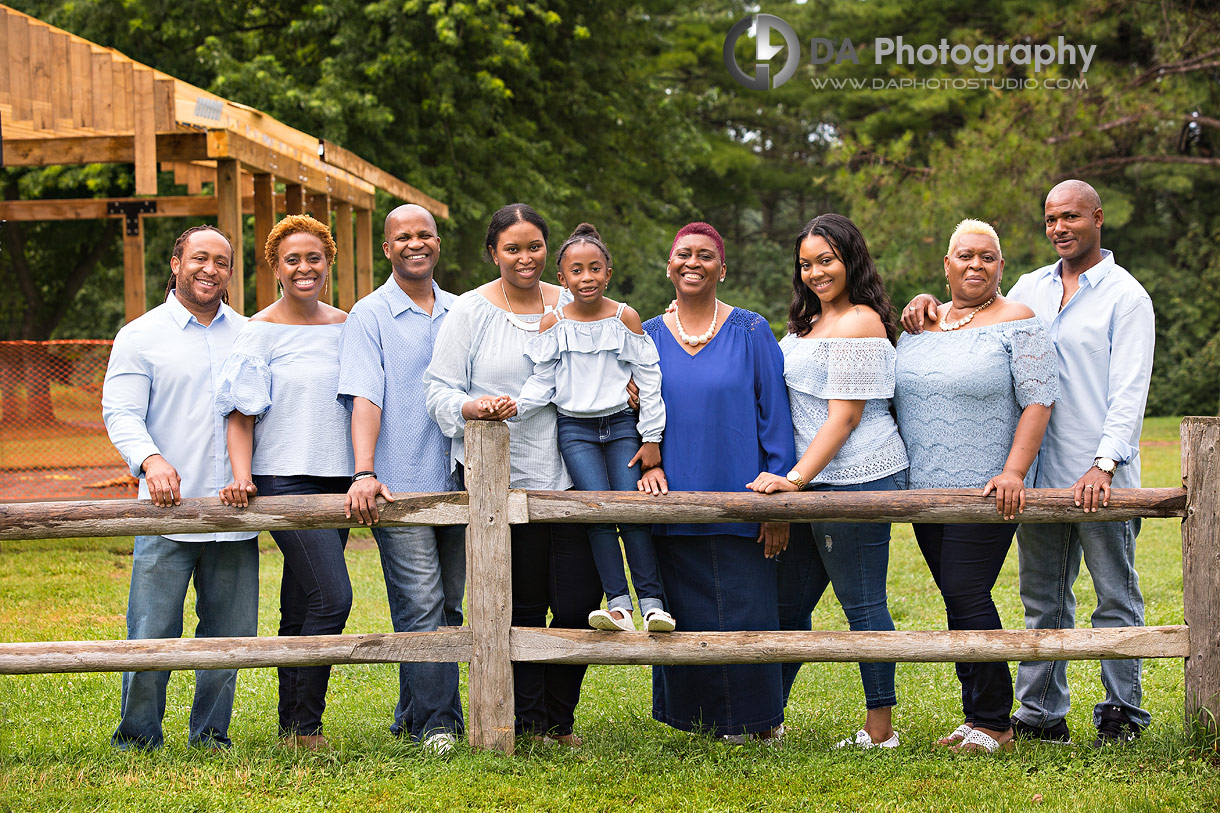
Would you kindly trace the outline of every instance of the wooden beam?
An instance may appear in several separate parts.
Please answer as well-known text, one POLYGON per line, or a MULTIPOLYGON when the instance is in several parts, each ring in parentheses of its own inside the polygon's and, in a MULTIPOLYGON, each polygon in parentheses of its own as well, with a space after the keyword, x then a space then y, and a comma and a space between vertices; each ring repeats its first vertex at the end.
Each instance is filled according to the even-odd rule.
POLYGON ((174 80, 156 78, 154 92, 155 128, 157 132, 169 132, 175 130, 176 126, 174 114, 174 80))
POLYGON ((412 186, 374 165, 352 152, 322 138, 322 158, 325 162, 349 172, 368 181, 398 199, 423 206, 437 218, 449 219, 449 209, 447 205, 429 196, 412 186))
POLYGON ((156 119, 153 71, 139 66, 133 73, 132 103, 134 131, 135 195, 140 196, 156 196, 158 187, 157 182, 156 119))
POLYGON ((1220 600, 1220 543, 1220 504, 1216 496, 1220 481, 1220 417, 1188 417, 1183 419, 1180 432, 1182 477, 1187 489, 1187 512, 1182 527, 1184 617, 1190 631, 1190 649, 1185 664, 1185 710, 1188 730, 1196 726, 1214 737, 1220 732, 1220 600))
POLYGON ((349 312, 356 301, 356 287, 352 211, 351 205, 345 202, 337 202, 335 206, 335 238, 337 246, 337 261, 335 266, 336 286, 338 297, 338 307, 349 312))
MULTIPOLYGON (((123 216, 108 211, 108 204, 115 203, 147 202, 147 198, 128 198, 69 199, 52 199, 25 201, 0 201, 0 220, 31 221, 96 219, 123 216)), ((218 213, 217 198, 210 196, 164 196, 155 199, 156 211, 144 214, 143 217, 216 217, 218 213)), ((242 197, 242 215, 255 215, 255 202, 253 197, 242 197)), ((282 203, 277 202, 277 210, 282 211, 282 203)))
POLYGON ((294 183, 285 184, 285 208, 287 214, 301 214, 305 213, 305 191, 302 185, 294 183))
POLYGON ((357 209, 355 227, 355 255, 357 299, 361 299, 372 292, 374 285, 374 245, 372 219, 372 213, 366 209, 357 209))
MULTIPOLYGON (((262 496, 253 498, 245 510, 223 505, 218 498, 190 498, 171 508, 156 508, 150 501, 124 500, 0 503, 0 539, 39 539, 203 532, 330 528, 359 526, 357 520, 344 518, 344 494, 296 496, 262 496)), ((466 492, 397 493, 395 503, 379 503, 379 527, 414 525, 461 525, 469 522, 468 499, 466 492)), ((526 521, 524 494, 514 493, 509 505, 509 522, 520 523, 526 521)))
MULTIPOLYGON (((996 510, 994 498, 981 498, 975 489, 942 489, 893 492, 813 492, 773 494, 700 492, 672 492, 666 496, 653 497, 635 492, 528 491, 529 522, 564 522, 641 523, 666 522, 694 523, 780 521, 968 522, 975 523, 1005 522, 996 510)), ((1183 517, 1186 511, 1186 491, 1180 488, 1113 489, 1109 507, 1087 514, 1075 506, 1071 489, 1026 489, 1027 504, 1021 522, 1094 522, 1131 519, 1137 517, 1183 517)))
POLYGON ((0 5, 0 39, 6 43, 4 53, 0 54, 0 106, 10 107, 6 114, 11 116, 10 67, 10 61, 12 54, 12 47, 9 43, 9 13, 4 7, 0 5))
POLYGON ((145 313, 146 297, 145 268, 145 252, 143 222, 143 216, 137 216, 137 227, 135 235, 124 232, 123 250, 124 264, 124 287, 125 319, 128 323, 145 313))
POLYGON ((229 305, 240 314, 245 314, 244 301, 244 272, 243 221, 241 208, 240 167, 237 159, 222 159, 217 161, 216 197, 218 208, 217 216, 218 226, 228 237, 233 249, 232 275, 229 286, 229 305))
POLYGON ((470 657, 472 634, 468 628, 448 627, 432 632, 373 634, 230 638, 189 638, 100 641, 0 643, 0 674, 24 674, 236 668, 413 662, 467 662, 470 657))
POLYGON ((1182 625, 1082 629, 853 632, 849 631, 783 632, 678 632, 658 634, 607 633, 551 628, 512 628, 512 658, 516 661, 579 664, 705 664, 809 662, 953 662, 1054 661, 1141 658, 1180 658, 1187 652, 1194 632, 1182 625))
POLYGON ((93 75, 91 63, 91 50, 87 42, 72 39, 70 46, 70 52, 72 83, 71 91, 73 124, 79 128, 94 126, 93 109, 93 75))
POLYGON ((51 59, 51 97, 52 119, 56 129, 75 127, 72 108, 72 91, 76 78, 71 70, 70 53, 70 36, 64 32, 53 29, 50 33, 51 59))
POLYGON ((467 599, 469 623, 474 633, 469 673, 469 742, 473 747, 493 749, 512 755, 514 748, 514 691, 510 649, 511 611, 511 555, 509 497, 509 438, 507 428, 502 422, 469 421, 465 435, 465 459, 470 508, 467 535, 468 588, 467 599))
POLYGON ((108 53, 99 49, 92 52, 91 57, 92 66, 93 110, 94 115, 93 128, 109 132, 115 130, 114 91, 115 93, 112 59, 108 53))
MULTIPOLYGON (((16 139, 6 138, 4 142, 4 166, 41 166, 98 163, 135 163, 135 148, 133 136, 116 136, 111 135, 16 139)), ((156 153, 160 161, 189 161, 207 158, 206 135, 201 133, 175 133, 156 135, 156 153)))
POLYGON ((7 16, 8 24, 8 53, 10 102, 12 109, 12 118, 18 121, 32 121, 33 113, 30 51, 29 24, 26 17, 10 12, 7 16))
POLYGON ((32 23, 29 27, 29 56, 30 60, 33 124, 37 130, 55 130, 55 121, 52 108, 51 44, 49 27, 41 23, 32 23))
POLYGON ((261 311, 275 302, 277 297, 276 282, 273 270, 265 259, 264 248, 268 236, 275 222, 274 177, 268 173, 258 173, 253 176, 254 186, 254 253, 256 261, 256 299, 257 309, 261 311))

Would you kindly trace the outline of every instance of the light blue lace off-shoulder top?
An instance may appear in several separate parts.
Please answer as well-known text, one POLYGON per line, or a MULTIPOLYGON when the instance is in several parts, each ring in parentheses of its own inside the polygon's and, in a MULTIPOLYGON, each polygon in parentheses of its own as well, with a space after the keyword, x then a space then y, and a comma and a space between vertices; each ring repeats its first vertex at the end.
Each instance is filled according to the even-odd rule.
POLYGON ((633 377, 639 390, 640 406, 637 428, 644 442, 661 442, 665 425, 665 409, 661 394, 661 377, 658 352, 650 336, 633 332, 620 320, 623 307, 620 303, 618 314, 588 323, 563 317, 562 306, 558 310, 560 319, 549 329, 528 340, 525 353, 534 364, 534 372, 523 386, 517 400, 518 418, 525 419, 547 404, 554 403, 560 415, 582 418, 597 418, 623 411, 628 405, 626 386, 633 377))
POLYGON ((252 320, 246 323, 222 366, 217 396, 217 408, 224 416, 235 410, 256 417, 251 473, 258 475, 309 475, 331 477, 351 477, 355 466, 351 443, 350 414, 337 398, 339 371, 338 344, 343 325, 288 325, 252 320))
MULTIPOLYGON (((900 429, 910 461, 909 488, 980 488, 1004 468, 1022 411, 1031 404, 1052 405, 1059 395, 1056 353, 1042 322, 1037 317, 948 332, 924 332, 917 335, 903 334, 898 341, 894 404, 900 429)), ((1035 466, 1026 476, 1026 487, 1032 487, 1035 466)))
POLYGON ((784 358, 784 376, 791 406, 797 458, 804 454, 818 431, 829 417, 829 400, 865 400, 861 422, 851 433, 834 458, 811 482, 846 485, 870 482, 904 470, 908 465, 906 451, 889 407, 894 392, 895 349, 885 338, 802 338, 789 334, 779 342, 784 358))

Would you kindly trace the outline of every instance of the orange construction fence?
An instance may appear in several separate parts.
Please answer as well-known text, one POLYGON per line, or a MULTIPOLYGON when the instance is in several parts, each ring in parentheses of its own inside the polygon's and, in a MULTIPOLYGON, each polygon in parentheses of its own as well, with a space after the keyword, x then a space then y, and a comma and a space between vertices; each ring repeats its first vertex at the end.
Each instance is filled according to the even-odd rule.
POLYGON ((112 344, 110 340, 81 340, 73 341, 0 341, 0 501, 126 498, 135 497, 136 483, 107 437, 101 414, 101 390, 112 344))

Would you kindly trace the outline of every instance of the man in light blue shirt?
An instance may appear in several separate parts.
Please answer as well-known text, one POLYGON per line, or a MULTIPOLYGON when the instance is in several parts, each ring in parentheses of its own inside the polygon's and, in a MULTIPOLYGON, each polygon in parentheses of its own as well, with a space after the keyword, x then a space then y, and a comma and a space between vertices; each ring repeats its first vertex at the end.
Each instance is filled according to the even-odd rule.
MULTIPOLYGON (((395 632, 432 631, 442 626, 461 626, 465 580, 464 526, 376 528, 378 496, 392 501, 391 491, 428 492, 456 490, 449 466, 449 441, 428 414, 423 374, 429 364, 437 333, 455 296, 437 287, 432 275, 440 254, 440 242, 434 217, 423 207, 410 204, 393 209, 385 220, 383 251, 393 267, 389 280, 354 306, 341 333, 339 399, 352 410, 352 435, 356 475, 347 497, 347 512, 372 527, 381 558, 395 632)), ((400 665, 400 694, 391 731, 397 736, 409 736, 437 754, 451 750, 463 728, 457 663, 404 663, 400 665)))
MULTIPOLYGON (((1053 188, 1045 200, 1045 229, 1061 261, 1020 277, 1007 296, 1029 306, 1046 324, 1058 355, 1060 391, 1038 458, 1035 488, 1073 488, 1076 502, 1086 513, 1108 504, 1111 487, 1140 487, 1139 442, 1153 359, 1154 317, 1151 299, 1131 274, 1116 264, 1112 253, 1100 247, 1103 212, 1098 194, 1088 183, 1069 179, 1053 188)), ((1141 520, 1021 525, 1017 535, 1020 584, 1027 629, 1074 628, 1076 603, 1073 588, 1083 558, 1093 579, 1098 604, 1091 621, 1094 627, 1143 626, 1144 605, 1133 560, 1141 520)), ((1015 690, 1020 706, 1012 720, 1018 736, 1067 741, 1070 735, 1065 720, 1070 704, 1065 662, 1020 662, 1015 690)), ((1141 661, 1132 659, 1100 661, 1105 697, 1094 709, 1093 721, 1099 732, 1094 746, 1133 741, 1150 722, 1150 714, 1141 707, 1141 661)))
MULTIPOLYGON (((233 479, 226 450, 225 421, 216 410, 215 393, 220 367, 245 319, 223 302, 232 271, 232 248, 222 232, 208 225, 186 230, 175 243, 170 262, 172 273, 165 302, 119 330, 113 344, 102 392, 102 411, 109 437, 139 481, 139 496, 162 508, 180 504, 181 497, 213 497, 233 479)), ((196 588, 197 637, 241 637, 257 635, 258 579, 257 534, 238 532, 136 536, 127 617, 128 639, 173 638, 182 634, 184 600, 192 577, 196 588)), ((162 727, 169 671, 123 673, 120 722, 111 739, 116 748, 156 749, 164 743, 162 727)), ((187 738, 191 746, 222 748, 230 746, 229 732, 237 670, 198 670, 187 738)))

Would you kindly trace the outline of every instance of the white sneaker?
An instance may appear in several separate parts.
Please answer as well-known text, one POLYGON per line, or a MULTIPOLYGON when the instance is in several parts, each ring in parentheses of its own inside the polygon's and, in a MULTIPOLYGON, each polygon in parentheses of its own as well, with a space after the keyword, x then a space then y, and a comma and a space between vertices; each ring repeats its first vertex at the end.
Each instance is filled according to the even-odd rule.
POLYGON ((896 733, 886 740, 880 743, 874 743, 868 733, 863 729, 857 731, 854 737, 850 737, 842 740, 835 744, 833 748, 857 747, 862 749, 881 748, 895 748, 899 746, 899 739, 896 733))
POLYGON ((442 756, 451 752, 454 748, 457 740, 454 734, 447 732, 440 732, 427 737, 421 745, 422 748, 437 756, 442 756))
POLYGON ((624 611, 618 611, 624 613, 624 617, 620 619, 613 616, 609 610, 599 609, 588 614, 588 622, 592 628, 604 631, 621 631, 636 632, 632 616, 624 611))

